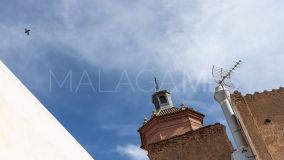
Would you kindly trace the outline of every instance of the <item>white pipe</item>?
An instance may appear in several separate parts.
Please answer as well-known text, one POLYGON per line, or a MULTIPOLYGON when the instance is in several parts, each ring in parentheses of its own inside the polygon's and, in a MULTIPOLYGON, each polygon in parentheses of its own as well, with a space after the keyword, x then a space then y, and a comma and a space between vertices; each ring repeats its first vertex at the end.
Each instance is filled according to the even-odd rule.
POLYGON ((232 153, 232 160, 255 160, 255 157, 252 152, 250 148, 246 142, 245 139, 244 135, 242 134, 242 130, 240 125, 237 120, 236 116, 232 108, 232 105, 229 91, 224 87, 224 86, 220 85, 215 89, 215 93, 214 97, 216 101, 220 104, 225 116, 227 122, 232 134, 234 140, 237 147, 237 150, 232 153))
POLYGON ((233 136, 235 142, 238 149, 240 149, 247 146, 247 144, 242 134, 241 128, 237 121, 236 117, 231 105, 230 93, 229 92, 226 88, 220 85, 215 89, 215 93, 214 97, 216 101, 220 104, 225 116, 227 122, 233 136))

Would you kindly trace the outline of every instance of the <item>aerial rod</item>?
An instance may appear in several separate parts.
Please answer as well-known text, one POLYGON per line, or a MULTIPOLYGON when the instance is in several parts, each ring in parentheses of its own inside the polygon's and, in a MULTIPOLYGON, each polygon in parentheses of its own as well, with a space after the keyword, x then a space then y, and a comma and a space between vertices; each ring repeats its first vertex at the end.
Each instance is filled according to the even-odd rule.
POLYGON ((223 76, 219 83, 222 84, 224 83, 224 80, 228 78, 229 76, 230 78, 230 76, 235 69, 240 65, 242 61, 240 60, 236 62, 236 63, 229 71, 225 76, 223 76))

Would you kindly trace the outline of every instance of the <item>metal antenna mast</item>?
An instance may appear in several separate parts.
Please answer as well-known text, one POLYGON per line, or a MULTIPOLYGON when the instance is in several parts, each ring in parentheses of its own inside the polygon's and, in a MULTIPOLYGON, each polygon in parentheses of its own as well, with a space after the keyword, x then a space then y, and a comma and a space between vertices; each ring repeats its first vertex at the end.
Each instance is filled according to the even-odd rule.
POLYGON ((234 85, 230 82, 231 76, 231 75, 236 68, 238 68, 242 62, 240 59, 239 61, 237 61, 233 67, 229 70, 228 71, 223 69, 224 68, 219 68, 215 66, 212 67, 212 75, 214 78, 215 82, 223 86, 225 86, 230 87, 234 85))
POLYGON ((230 77, 234 70, 239 66, 242 61, 240 60, 238 61, 237 61, 235 65, 230 69, 228 73, 223 76, 223 78, 222 78, 220 83, 223 84, 225 79, 229 78, 230 80, 230 77))
POLYGON ((240 60, 236 62, 236 63, 231 69, 227 71, 222 68, 216 68, 214 65, 212 69, 212 74, 214 78, 215 81, 218 85, 215 90, 214 98, 220 105, 224 114, 230 130, 232 134, 234 140, 236 144, 237 150, 232 153, 232 160, 255 160, 255 158, 253 154, 249 145, 247 144, 246 139, 243 133, 242 128, 239 123, 236 114, 234 113, 233 106, 231 102, 230 93, 225 86, 229 87, 233 86, 232 85, 230 81, 231 75, 236 68, 240 65, 242 61, 240 60))

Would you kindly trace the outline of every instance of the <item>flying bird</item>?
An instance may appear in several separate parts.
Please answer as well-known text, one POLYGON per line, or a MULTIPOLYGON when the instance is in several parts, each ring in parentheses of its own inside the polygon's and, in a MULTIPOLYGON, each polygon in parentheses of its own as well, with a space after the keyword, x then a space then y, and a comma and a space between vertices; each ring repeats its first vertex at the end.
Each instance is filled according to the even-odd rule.
POLYGON ((32 30, 25 28, 25 34, 30 35, 30 31, 32 30))

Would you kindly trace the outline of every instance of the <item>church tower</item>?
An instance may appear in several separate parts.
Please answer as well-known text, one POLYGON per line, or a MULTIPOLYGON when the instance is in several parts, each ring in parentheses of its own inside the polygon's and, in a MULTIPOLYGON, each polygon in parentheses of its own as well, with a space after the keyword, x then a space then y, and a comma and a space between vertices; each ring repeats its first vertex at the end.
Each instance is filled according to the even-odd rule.
POLYGON ((156 142, 176 136, 180 135, 193 130, 203 127, 203 121, 204 115, 201 113, 196 111, 192 108, 188 108, 183 104, 179 107, 174 107, 171 96, 170 92, 166 90, 156 90, 152 96, 152 102, 155 106, 155 110, 150 120, 145 120, 143 126, 139 130, 141 136, 142 144, 142 148, 145 148, 148 144, 156 142))
POLYGON ((160 91, 158 83, 156 78, 153 79, 155 79, 156 91, 152 96, 152 103, 154 104, 156 112, 159 112, 160 110, 169 109, 167 108, 172 108, 173 106, 173 104, 170 93, 166 90, 164 90, 160 91))
POLYGON ((171 108, 173 108, 173 104, 170 93, 166 90, 162 90, 164 91, 159 91, 155 92, 152 96, 152 103, 154 104, 156 112, 160 112, 158 111, 171 108))
POLYGON ((188 160, 190 155, 190 160, 226 160, 230 160, 230 156, 232 149, 231 144, 226 134, 225 128, 223 125, 219 124, 204 126, 203 121, 205 115, 183 104, 178 107, 175 107, 172 101, 171 94, 168 90, 160 90, 155 79, 156 85, 156 90, 152 96, 152 102, 155 108, 149 120, 145 119, 143 124, 138 131, 140 133, 141 143, 141 148, 148 151, 148 157, 152 160, 188 160), (215 137, 211 137, 217 134, 219 135, 215 137), (208 144, 210 141, 213 143, 208 144))

